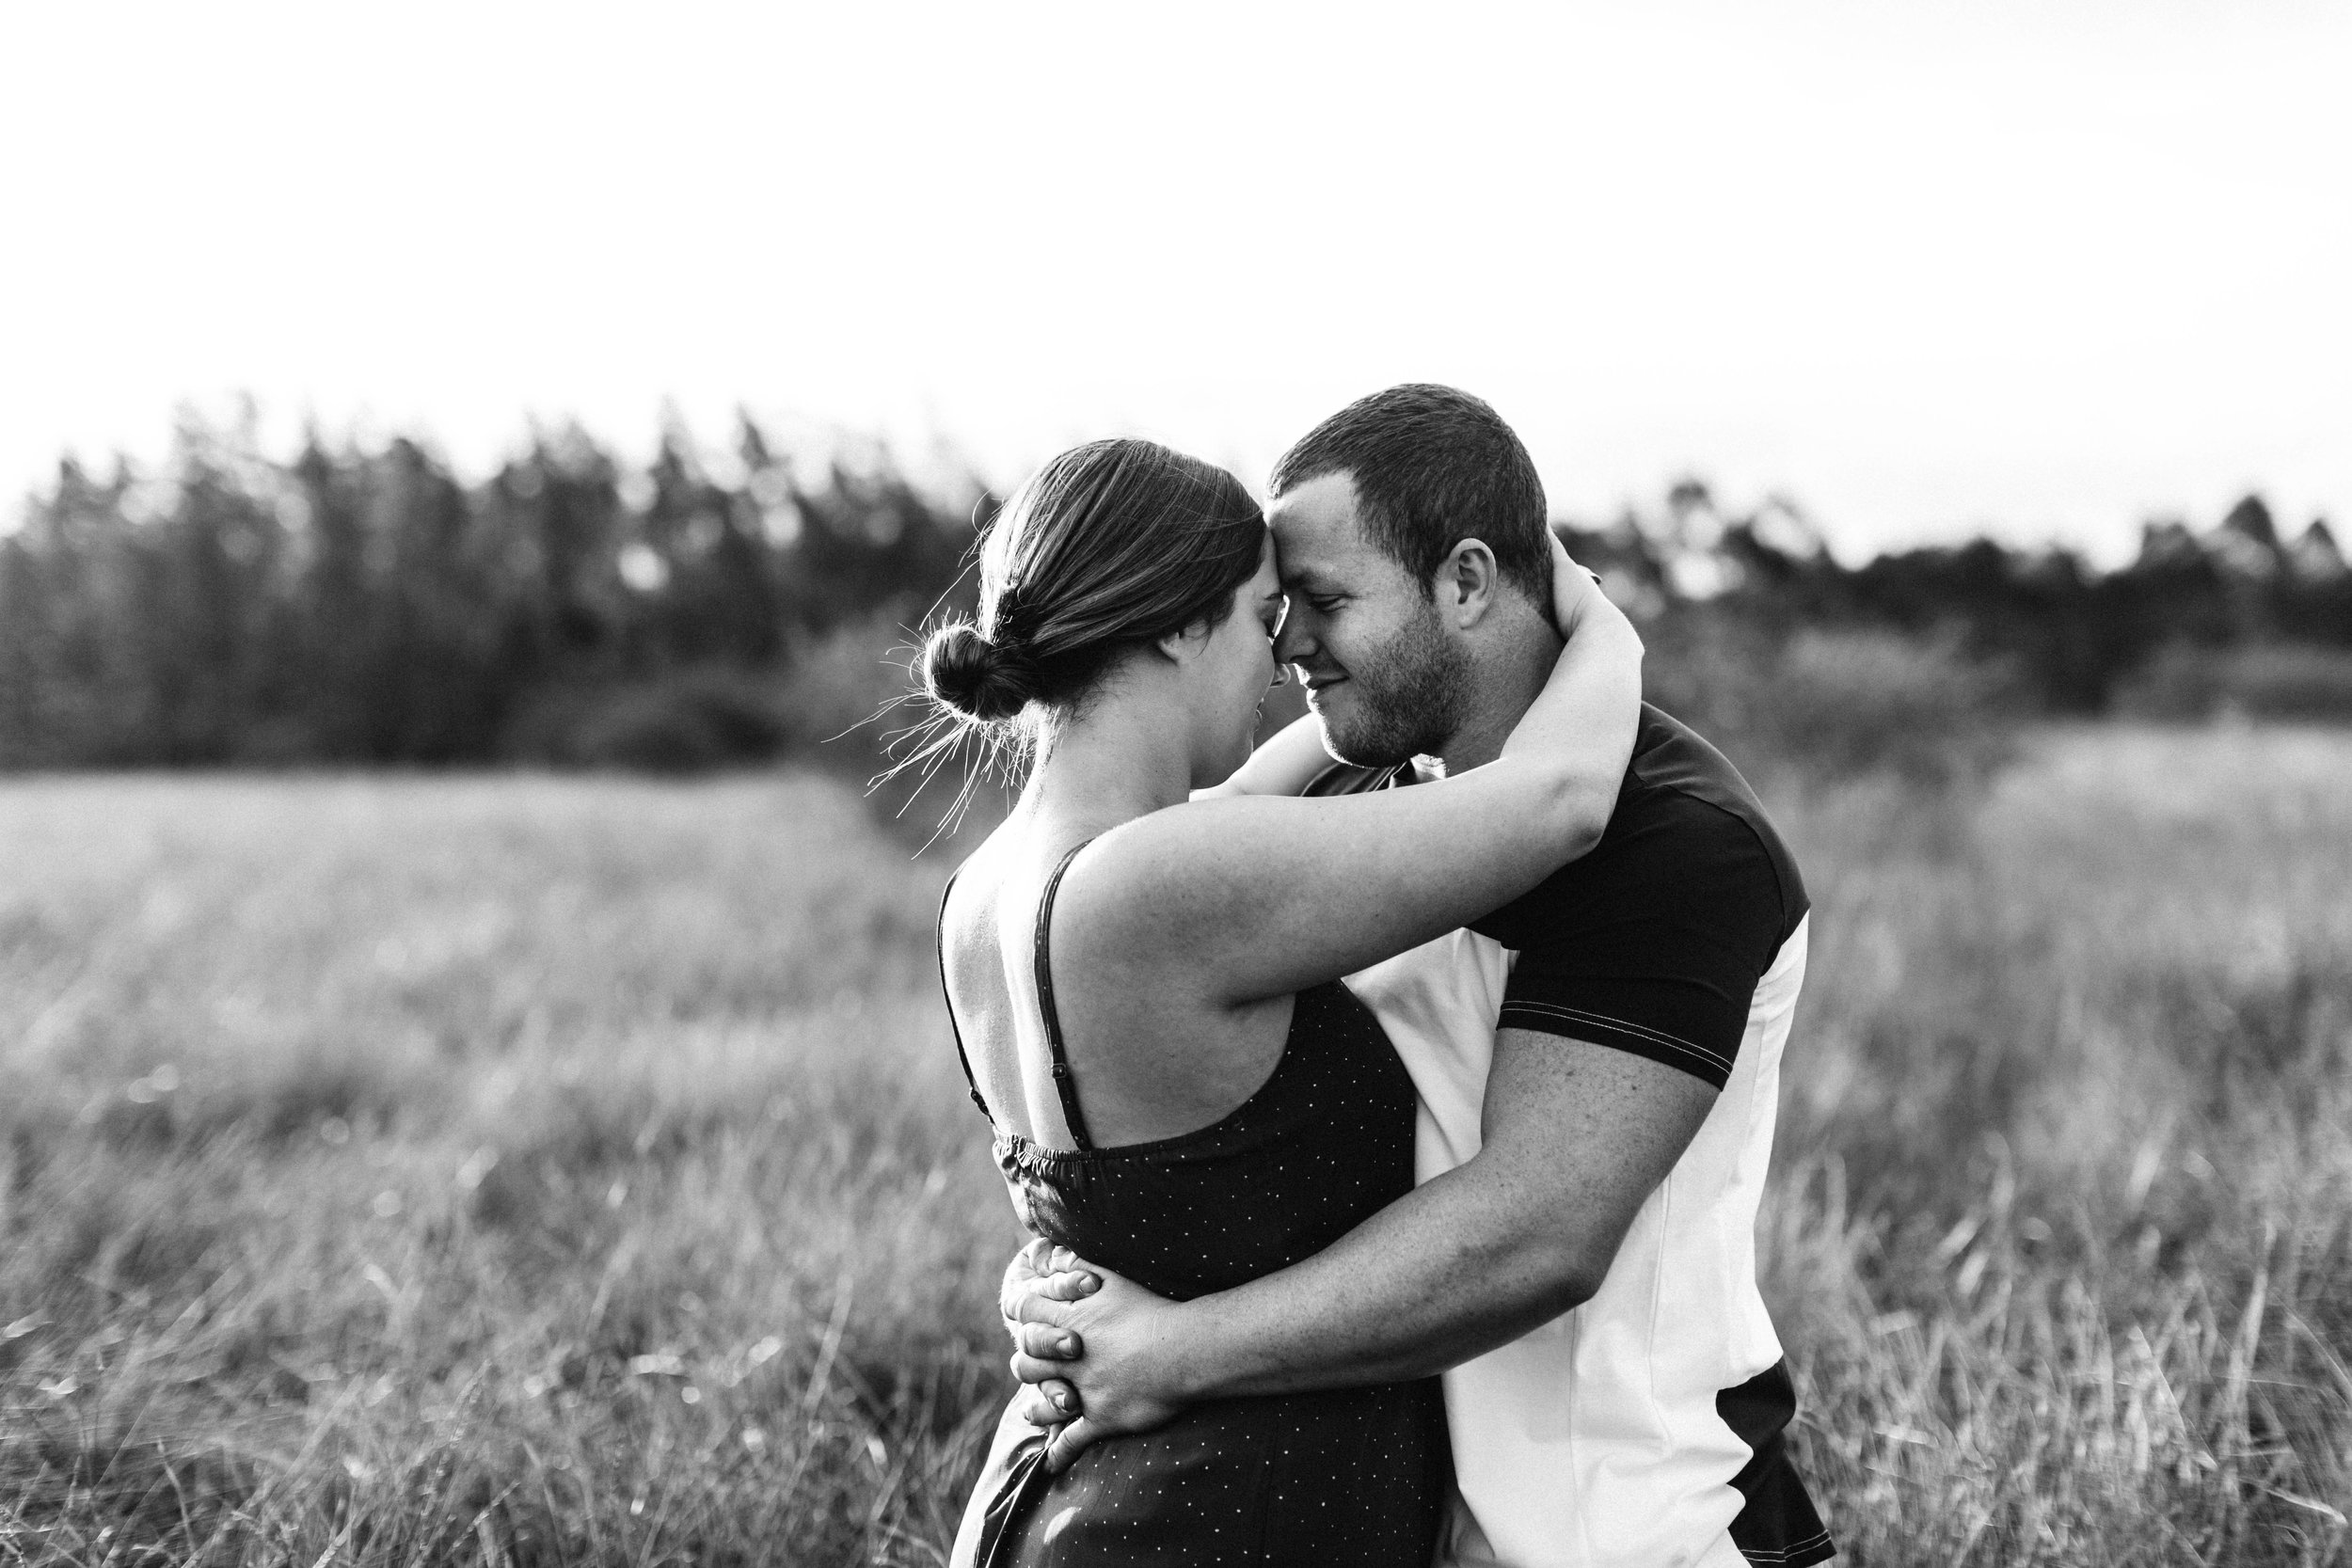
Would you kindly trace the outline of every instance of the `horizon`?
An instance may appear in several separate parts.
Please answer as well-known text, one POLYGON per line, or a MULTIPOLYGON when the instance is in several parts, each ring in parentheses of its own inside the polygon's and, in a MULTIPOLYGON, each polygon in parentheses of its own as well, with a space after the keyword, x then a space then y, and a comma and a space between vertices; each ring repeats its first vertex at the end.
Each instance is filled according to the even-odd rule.
POLYGON ((1231 467, 1254 487, 1286 443, 1350 398, 1404 380, 1441 380, 1485 395, 1523 434, 1560 516, 1602 523, 1694 476, 1733 510, 1782 494, 1813 516, 1842 559, 1977 537, 2126 560, 2153 518, 2211 528, 2242 495, 2263 495, 2286 535, 2352 511, 2352 301, 2336 277, 2352 247, 2352 150, 2330 121, 2333 86, 2352 63, 2352 12, 2325 6, 1920 5, 1895 14, 1816 0, 1534 17, 1474 7, 1433 29, 1408 12, 1200 10, 1182 33, 1059 7, 1011 23, 928 7, 815 16, 690 5, 645 30, 598 13, 424 5, 390 31, 364 18, 254 3, 197 16, 154 5, 43 14, 10 24, 43 69, 0 104, 6 205, 40 243, 14 245, 0 402, 2 528, 70 451, 99 472, 118 451, 153 471, 183 405, 212 416, 252 395, 265 451, 287 452, 306 422, 371 440, 411 435, 477 480, 542 428, 576 422, 630 465, 650 455, 667 408, 712 449, 739 404, 769 425, 877 438, 919 460, 944 441, 998 490, 1060 447, 1102 434, 1145 434, 1231 467))
MULTIPOLYGON (((18 507, 0 515, 0 540, 19 529, 33 509, 54 499, 65 463, 102 486, 125 476, 134 486, 177 483, 172 467, 189 436, 235 461, 248 456, 288 474, 312 444, 333 456, 379 456, 395 442, 407 441, 470 492, 491 483, 506 467, 578 436, 615 465, 614 485, 624 507, 638 511, 650 497, 650 471, 665 440, 683 436, 683 450, 704 476, 726 490, 739 489, 748 479, 734 440, 748 421, 772 451, 803 473, 837 463, 849 473, 896 475, 940 505, 1008 496, 1017 480, 991 478, 946 436, 935 435, 911 456, 882 436, 804 420, 771 423, 746 407, 730 416, 726 436, 693 427, 665 408, 655 436, 639 443, 619 442, 572 420, 525 420, 524 433, 478 467, 463 464, 427 432, 372 429, 356 420, 330 431, 312 419, 296 425, 262 419, 247 400, 233 400, 226 409, 207 411, 184 404, 177 413, 167 451, 147 459, 118 450, 98 460, 78 452, 62 453, 45 483, 28 490, 18 507)), ((1628 521, 1661 543, 1674 529, 1672 491, 1694 484, 1707 497, 1703 505, 1727 525, 1746 516, 1764 516, 1768 537, 1777 531, 1770 520, 1775 513, 1817 532, 1830 558, 1845 570, 1914 550, 1951 550, 1989 542, 2023 558, 2064 553, 2101 572, 2120 570, 2139 560, 2150 534, 2181 529, 2202 543, 2217 540, 2244 506, 2258 505, 2267 516, 2281 546, 2293 546, 2315 529, 2343 553, 2346 543, 2334 521, 2323 514, 2301 519, 2281 513, 2263 491, 2251 488, 2208 515, 2152 513, 2140 519, 2127 548, 2101 553, 2063 538, 2025 539, 1992 529, 1889 543, 1859 550, 1827 531, 1800 498, 1781 492, 1727 498, 1703 475, 1685 472, 1646 496, 1629 497, 1605 513, 1572 513, 1547 498, 1550 525, 1587 533, 1606 533, 1628 521)), ((134 513, 148 516, 157 504, 151 494, 134 513)), ((1263 475, 1248 478, 1252 494, 1263 496, 1263 475)), ((1781 547, 1803 550, 1795 536, 1783 534, 1781 547)))

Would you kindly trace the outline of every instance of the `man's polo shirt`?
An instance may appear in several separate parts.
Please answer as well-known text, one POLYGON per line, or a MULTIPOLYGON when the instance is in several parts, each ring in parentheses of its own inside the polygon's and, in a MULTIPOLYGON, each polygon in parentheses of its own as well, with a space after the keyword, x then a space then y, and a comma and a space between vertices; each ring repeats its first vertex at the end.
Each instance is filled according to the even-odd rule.
MULTIPOLYGON (((1416 1180, 1426 1180, 1467 1161, 1481 1148, 1481 1109, 1496 1029, 1518 1028, 1622 1050, 1692 1074, 1721 1093, 1691 1145, 1640 1211, 1597 1293, 1571 1312, 1444 1374, 1457 1490, 1440 1568, 1664 1568, 1676 1564, 1802 1568, 1835 1553, 1783 1442, 1795 1394, 1756 1279, 1754 1229, 1774 1128, 1780 1061, 1804 965, 1808 904, 1795 866, 1742 778, 1714 748, 1661 711, 1647 707, 1610 827, 1592 851, 1488 918, 1347 978, 1379 1018, 1420 1090, 1416 1180)), ((1412 783, 1410 766, 1373 770, 1338 765, 1308 791, 1327 796, 1412 783)))

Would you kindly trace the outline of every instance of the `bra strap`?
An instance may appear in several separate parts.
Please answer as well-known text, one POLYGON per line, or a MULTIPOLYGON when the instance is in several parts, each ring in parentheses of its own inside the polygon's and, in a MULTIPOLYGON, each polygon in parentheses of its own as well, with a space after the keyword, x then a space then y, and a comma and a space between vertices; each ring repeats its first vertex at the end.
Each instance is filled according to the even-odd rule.
POLYGON ((977 1085, 956 1019, 952 998, 948 991, 945 948, 945 917, 947 901, 956 879, 951 875, 942 895, 935 937, 935 949, 939 966, 943 996, 961 1067, 965 1077, 970 1097, 982 1115, 993 1125, 993 1115, 977 1085))
POLYGON ((1091 842, 1090 838, 1073 847, 1060 860, 1045 884, 1037 915, 1034 968, 1039 1003, 1051 1055, 1051 1070, 1068 1128, 1078 1150, 1090 1150, 1092 1147, 1077 1097, 1055 1003, 1049 958, 1050 922, 1053 906, 1062 878, 1078 853, 1091 842))

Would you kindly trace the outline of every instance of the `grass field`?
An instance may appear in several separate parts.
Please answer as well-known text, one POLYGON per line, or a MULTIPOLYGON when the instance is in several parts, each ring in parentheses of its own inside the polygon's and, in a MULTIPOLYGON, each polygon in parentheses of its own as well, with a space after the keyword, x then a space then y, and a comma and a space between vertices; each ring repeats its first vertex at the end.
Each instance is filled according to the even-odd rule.
MULTIPOLYGON (((537 779, 54 779, 0 785, 0 1563, 937 1562, 1005 1385, 992 1283, 1017 1233, 957 1074, 930 969, 930 912, 953 849, 915 859, 833 782, 788 776, 691 785, 537 779)), ((2352 736, 2107 730, 2044 734, 1988 799, 1961 802, 1866 786, 1778 808, 1815 893, 1814 964, 1790 1051, 1778 1177, 1765 1222, 1767 1285, 1804 1394, 1801 1451, 1852 1563, 2352 1563, 2352 736)))

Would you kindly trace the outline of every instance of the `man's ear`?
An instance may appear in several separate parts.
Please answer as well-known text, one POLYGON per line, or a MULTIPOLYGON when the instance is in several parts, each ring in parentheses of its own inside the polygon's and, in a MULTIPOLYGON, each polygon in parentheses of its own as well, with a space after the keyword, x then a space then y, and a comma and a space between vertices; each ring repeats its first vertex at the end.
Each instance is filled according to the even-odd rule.
POLYGON ((1454 546, 1434 579, 1435 601, 1441 615, 1447 616, 1457 629, 1467 630, 1478 625, 1492 609, 1502 585, 1498 566, 1491 549, 1477 538, 1466 538, 1454 546))

